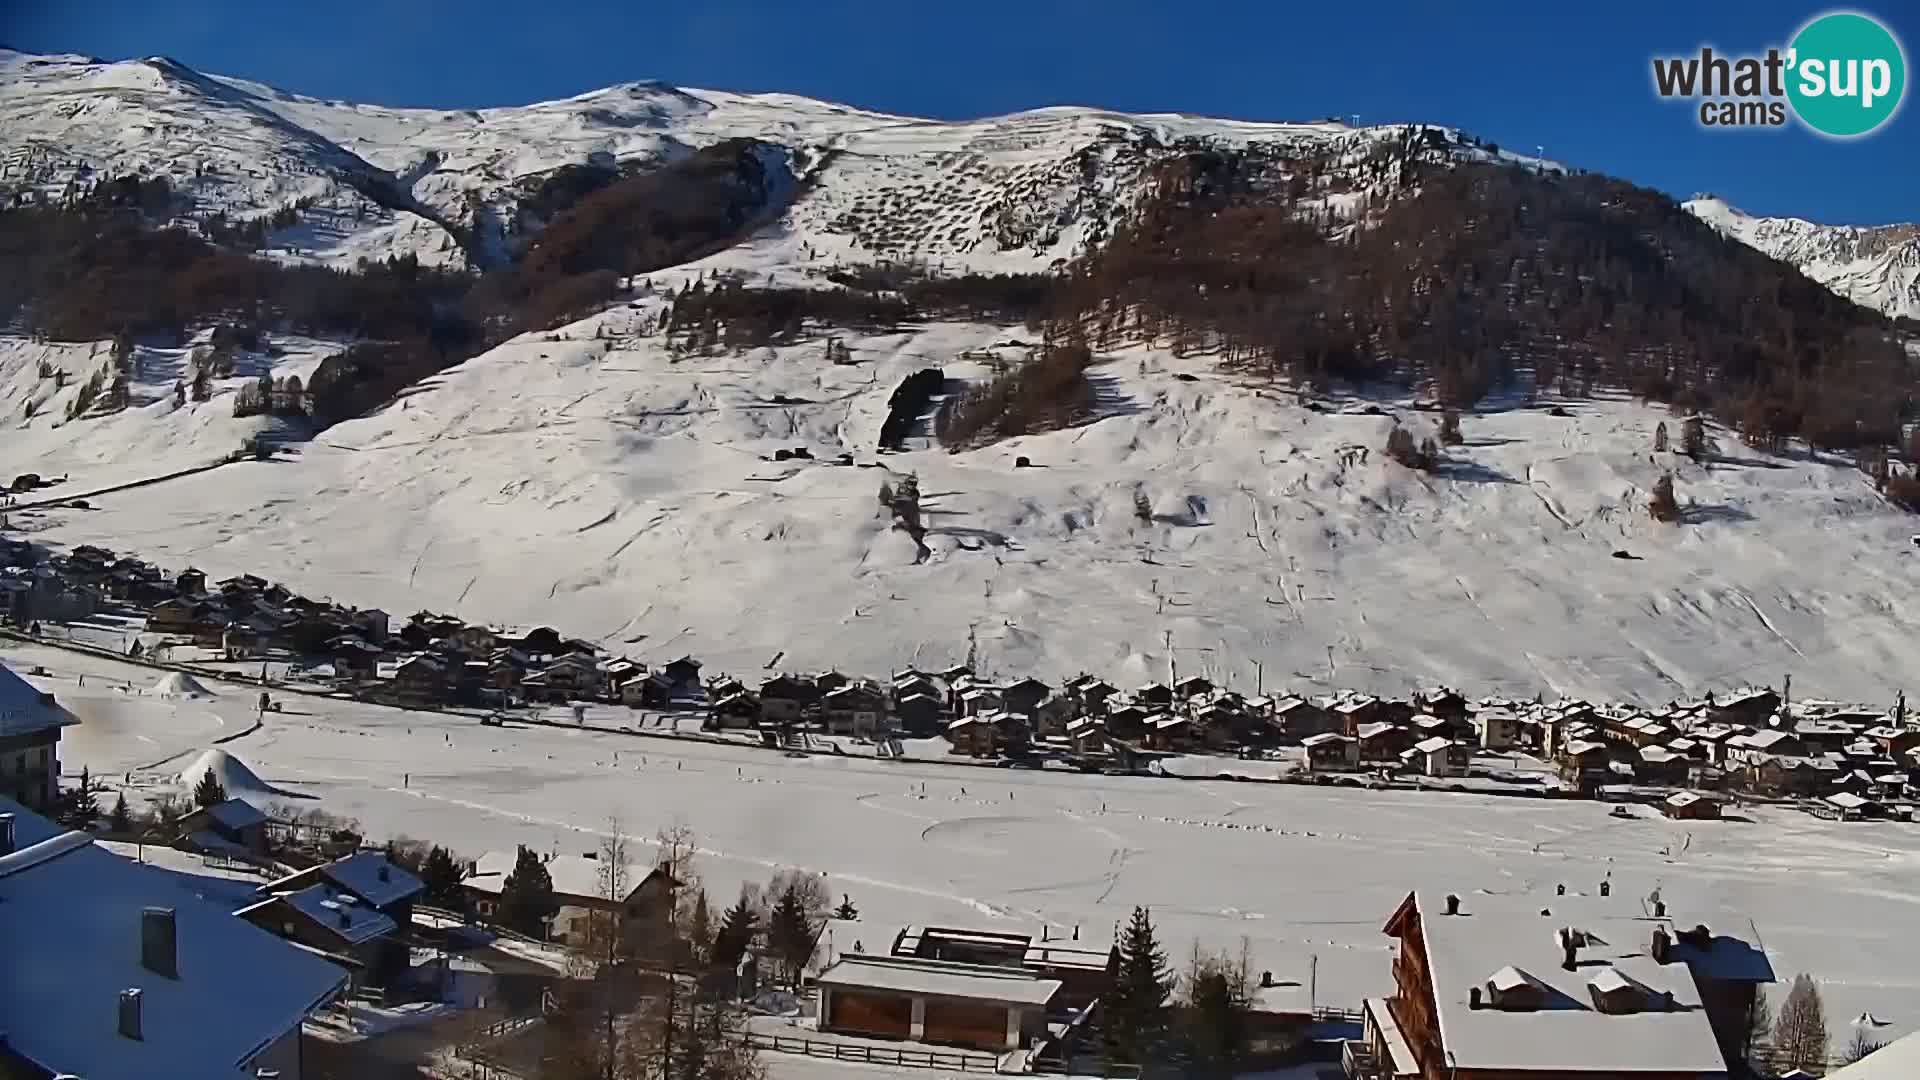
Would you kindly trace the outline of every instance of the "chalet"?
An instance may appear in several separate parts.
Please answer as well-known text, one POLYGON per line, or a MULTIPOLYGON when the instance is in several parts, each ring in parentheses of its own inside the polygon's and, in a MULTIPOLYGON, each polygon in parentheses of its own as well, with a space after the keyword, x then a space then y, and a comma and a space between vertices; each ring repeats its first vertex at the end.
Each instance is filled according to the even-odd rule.
POLYGON ((894 706, 895 718, 906 733, 915 737, 930 737, 940 731, 946 719, 946 707, 939 697, 926 693, 914 693, 898 698, 894 706))
POLYGON ((1148 708, 1169 708, 1174 700, 1172 690, 1166 685, 1151 681, 1137 689, 1133 695, 1135 701, 1148 708))
POLYGON ((1146 743, 1149 748, 1162 750, 1181 751, 1191 749, 1195 741, 1195 725, 1190 718, 1176 713, 1160 712, 1148 717, 1146 724, 1146 743))
POLYGON ((148 633, 189 635, 205 606, 185 598, 177 598, 163 601, 148 609, 144 628, 148 633))
POLYGON ((1110 708, 1105 717, 1107 731, 1113 738, 1128 741, 1136 741, 1142 739, 1146 734, 1147 711, 1140 706, 1129 703, 1110 708))
POLYGON ((821 1031, 957 1046, 997 1052, 1022 1048, 1047 1035, 1047 1016, 1064 984, 1020 968, 926 960, 911 957, 845 954, 817 978, 817 1022, 821 1031))
POLYGON ((378 851, 356 851, 348 856, 285 876, 258 889, 262 898, 299 897, 264 909, 279 919, 294 921, 298 934, 277 930, 265 922, 258 923, 290 940, 334 951, 324 944, 297 934, 356 938, 345 951, 366 966, 362 978, 372 986, 384 986, 407 970, 409 937, 413 923, 413 906, 427 887, 415 876, 378 851), (292 915, 293 910, 321 923, 332 917, 333 926, 310 926, 292 915))
POLYGON ((604 694, 604 685, 596 663, 592 657, 572 652, 552 661, 538 672, 543 676, 547 699, 552 701, 587 700, 597 699, 604 694))
POLYGON ((618 685, 617 690, 619 701, 631 708, 665 708, 670 702, 672 687, 663 672, 648 672, 634 675, 618 685))
MULTIPOLYGON (((576 945, 585 941, 596 913, 621 911, 623 932, 633 941, 658 940, 666 921, 671 918, 677 882, 662 869, 629 864, 611 875, 600 859, 557 854, 544 860, 558 908, 551 922, 551 938, 576 945), (616 899, 608 899, 610 892, 618 894, 616 899)), ((498 917, 500 898, 504 883, 516 863, 517 852, 492 852, 484 853, 476 863, 474 873, 462 883, 479 917, 490 920, 498 917)))
POLYGON ((1704 927, 1680 931, 1660 913, 1648 919, 1636 899, 1616 903, 1603 892, 1602 899, 1507 897, 1476 891, 1468 904, 1460 895, 1409 894, 1383 929, 1399 943, 1392 967, 1396 986, 1393 997, 1367 1001, 1361 1054, 1371 1076, 1423 1076, 1465 1080, 1610 1080, 1628 1076, 1680 1080, 1724 1080, 1739 1052, 1756 986, 1774 980, 1764 952, 1747 941, 1714 935, 1704 927))
POLYGON ((1606 781, 1610 771, 1610 759, 1606 746, 1598 741, 1577 740, 1564 747, 1562 755, 1560 772, 1563 780, 1580 790, 1589 792, 1606 781))
MULTIPOLYGON (((388 612, 375 608, 357 609, 349 613, 349 618, 353 625, 365 635, 377 642, 386 640, 391 634, 391 617, 388 612)), ((492 647, 490 643, 476 651, 483 654, 492 647)))
POLYGON ((822 695, 845 686, 854 681, 851 677, 836 670, 831 670, 814 675, 813 682, 822 695))
POLYGON ((1710 720, 1738 726, 1764 727, 1779 709, 1781 704, 1780 696, 1770 689, 1749 687, 1741 689, 1717 701, 1710 695, 1706 700, 1710 720))
POLYGON ((198 569, 189 568, 175 577, 173 584, 177 595, 184 598, 198 597, 207 594, 207 575, 198 569))
POLYGON ((1286 737, 1302 740, 1310 736, 1339 730, 1339 723, 1332 715, 1313 702, 1300 697, 1285 697, 1274 703, 1272 718, 1286 737))
POLYGON ((1359 727, 1352 737, 1357 740, 1360 759, 1364 761, 1381 762, 1393 761, 1413 743, 1413 736, 1408 730, 1386 722, 1370 722, 1359 727))
POLYGON ((1652 745, 1638 752, 1638 759, 1633 767, 1635 779, 1643 783, 1662 785, 1676 785, 1686 783, 1692 763, 1687 757, 1664 746, 1652 745))
POLYGON ((234 912, 234 916, 288 941, 320 952, 332 959, 346 960, 352 986, 386 986, 405 973, 405 966, 397 968, 390 962, 396 954, 404 961, 406 946, 393 947, 401 929, 391 918, 326 883, 316 883, 296 890, 277 891, 234 912))
POLYGON ((922 695, 939 698, 942 694, 941 688, 931 677, 915 672, 910 672, 895 676, 891 683, 891 692, 896 702, 913 695, 922 695))
POLYGON ((661 669, 674 689, 676 695, 700 688, 701 662, 689 656, 683 656, 664 665, 661 669))
POLYGON ((1889 758, 1902 759, 1912 750, 1920 746, 1920 732, 1914 729, 1883 724, 1869 729, 1864 733, 1865 737, 1873 743, 1880 753, 1889 758))
POLYGON ((1008 686, 1002 691, 1003 707, 1010 711, 1030 716, 1037 712, 1040 706, 1052 694, 1051 686, 1037 678, 1025 677, 1008 686))
POLYGON ((1384 722, 1380 717, 1381 699, 1367 695, 1344 695, 1332 701, 1328 710, 1336 720, 1340 733, 1357 739, 1362 727, 1377 722, 1384 722))
POLYGON ((712 727, 720 729, 738 729, 757 727, 761 719, 761 708, 757 697, 749 692, 741 691, 727 694, 714 700, 709 711, 712 727))
POLYGON ((1067 694, 1083 711, 1094 712, 1105 709, 1109 700, 1119 691, 1111 684, 1091 676, 1081 676, 1067 685, 1067 694))
POLYGON ((50 809, 58 796, 60 772, 59 742, 62 729, 80 723, 72 713, 57 704, 52 694, 36 689, 0 662, 0 797, 11 799, 36 810, 50 809))
POLYGON ((1455 744, 1444 736, 1435 736, 1417 742, 1400 755, 1402 763, 1424 775, 1432 777, 1442 777, 1456 775, 1451 752, 1455 744))
POLYGON ((447 683, 447 672, 445 662, 428 654, 416 654, 378 663, 375 676, 385 683, 388 694, 399 702, 416 705, 433 703, 443 698, 447 683))
POLYGON ((1105 719, 1094 716, 1084 716, 1075 719, 1067 725, 1066 734, 1072 749, 1077 753, 1084 754, 1102 752, 1106 748, 1107 731, 1105 719))
POLYGON ((1215 689, 1212 681, 1202 676, 1195 675, 1180 679, 1171 687, 1177 700, 1188 701, 1211 693, 1215 689))
POLYGON ((1357 740, 1335 732, 1325 732, 1306 737, 1302 742, 1305 752, 1308 771, 1328 771, 1351 770, 1358 767, 1360 760, 1360 748, 1357 740))
POLYGON ((988 712, 995 712, 1003 709, 1003 699, 1001 693, 997 688, 986 685, 973 685, 956 692, 954 712, 959 717, 975 716, 988 712))
POLYGON ((1843 791, 1820 798, 1814 804, 1814 811, 1818 815, 1844 821, 1852 821, 1881 816, 1881 807, 1877 802, 1850 791, 1843 791))
POLYGON ((239 1080, 268 1076, 297 1080, 302 1073, 302 1023, 347 989, 349 979, 339 966, 232 916, 231 907, 99 846, 85 833, 65 831, 17 804, 0 800, 0 886, 7 914, 6 978, 0 978, 0 1015, 8 1028, 0 1050, 0 1075, 27 1078, 74 1076, 103 1080, 185 1077, 239 1080))
POLYGON ((1750 789, 1758 794, 1770 796, 1806 796, 1820 793, 1838 770, 1829 763, 1827 768, 1821 768, 1814 760, 1802 757, 1765 756, 1748 759, 1742 771, 1742 778, 1750 789))
POLYGON ((1794 725, 1791 737, 1798 742, 1802 752, 1811 755, 1840 752, 1861 737, 1861 731, 1858 725, 1841 720, 1819 719, 1807 719, 1794 725))
POLYGON ((249 857, 263 856, 267 851, 267 816, 251 804, 239 798, 230 798, 211 806, 198 808, 181 819, 178 828, 183 840, 194 850, 209 854, 249 857))
MULTIPOLYGON (((1468 701, 1461 693, 1445 686, 1436 686, 1420 690, 1414 696, 1414 704, 1427 713, 1458 724, 1464 723, 1468 718, 1468 701)), ((1489 711, 1505 711, 1496 709, 1489 711)))
POLYGON ((1040 937, 1017 932, 908 926, 896 935, 888 955, 926 960, 984 965, 1025 970, 1042 978, 1058 979, 1063 986, 1053 1005, 1060 1009, 1078 1009, 1100 998, 1112 984, 1112 968, 1118 959, 1114 947, 1081 940, 1077 926, 1069 938, 1052 937, 1043 926, 1040 937))
POLYGON ((382 651, 356 635, 341 635, 325 642, 326 651, 331 660, 336 676, 343 678, 356 678, 369 679, 375 677, 382 651))
POLYGON ((827 731, 833 734, 872 737, 883 729, 886 714, 886 698, 878 687, 866 682, 845 685, 827 693, 822 698, 823 714, 827 731))
MULTIPOLYGON (((711 702, 730 695, 748 693, 749 689, 745 683, 736 677, 710 678, 707 682, 707 697, 711 702)), ((633 665, 640 670, 644 670, 643 665, 633 665)))
POLYGON ((807 708, 819 701, 820 691, 812 680, 782 674, 763 682, 759 690, 765 723, 786 724, 799 722, 807 708))
POLYGON ((1661 813, 1669 818, 1677 820, 1715 820, 1721 817, 1721 805, 1719 800, 1695 791, 1680 791, 1666 797, 1660 804, 1661 813))
POLYGON ((1729 760, 1737 764, 1753 765, 1774 757, 1804 757, 1807 753, 1806 748, 1794 734, 1777 730, 1763 730, 1734 736, 1727 743, 1729 760))

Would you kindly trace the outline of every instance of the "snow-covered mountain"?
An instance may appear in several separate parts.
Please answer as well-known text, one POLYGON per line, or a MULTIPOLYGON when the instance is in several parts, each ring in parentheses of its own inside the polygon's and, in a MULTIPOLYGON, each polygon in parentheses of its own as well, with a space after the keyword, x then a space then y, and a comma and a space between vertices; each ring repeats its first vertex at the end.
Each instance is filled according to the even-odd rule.
POLYGON ((874 113, 789 95, 739 94, 637 82, 525 107, 449 111, 384 107, 313 99, 242 80, 206 75, 166 58, 108 63, 77 56, 40 56, 0 50, 0 188, 57 194, 115 175, 165 176, 184 199, 183 214, 256 218, 294 207, 301 221, 270 236, 268 255, 331 263, 412 253, 431 265, 495 260, 512 254, 518 213, 543 179, 568 166, 647 167, 728 138, 751 138, 783 148, 809 185, 777 225, 762 232, 757 263, 791 270, 833 263, 916 260, 953 271, 1039 271, 1097 241, 1132 204, 1148 163, 1176 145, 1261 143, 1277 152, 1361 156, 1375 144, 1405 136, 1406 126, 1352 128, 1340 123, 1256 123, 1164 115, 1128 115, 1087 108, 1048 108, 975 121, 941 122, 874 113))
POLYGON ((1796 266, 1809 277, 1857 303, 1893 315, 1920 319, 1920 224, 1903 224, 1873 227, 1820 225, 1800 218, 1753 217, 1713 195, 1703 195, 1682 204, 1688 210, 1723 233, 1770 256, 1796 266))

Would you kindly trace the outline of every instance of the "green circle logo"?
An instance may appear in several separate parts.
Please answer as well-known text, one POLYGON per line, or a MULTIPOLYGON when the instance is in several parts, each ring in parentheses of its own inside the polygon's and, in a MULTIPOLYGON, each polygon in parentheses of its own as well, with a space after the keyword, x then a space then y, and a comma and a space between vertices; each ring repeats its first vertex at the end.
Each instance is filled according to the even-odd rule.
POLYGON ((1905 91, 1906 62, 1900 43, 1884 25, 1870 17, 1848 11, 1819 16, 1799 31, 1790 46, 1787 95, 1797 116, 1810 128, 1825 135, 1843 138, 1864 135, 1881 126, 1896 113, 1905 91))

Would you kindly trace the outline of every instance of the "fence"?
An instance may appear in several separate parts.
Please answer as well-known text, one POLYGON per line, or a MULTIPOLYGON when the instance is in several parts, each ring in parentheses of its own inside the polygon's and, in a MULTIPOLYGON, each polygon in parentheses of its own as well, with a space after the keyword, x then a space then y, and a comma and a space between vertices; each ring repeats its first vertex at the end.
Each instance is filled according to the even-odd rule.
POLYGON ((906 1067, 992 1074, 997 1071, 997 1058, 989 1055, 958 1052, 922 1051, 748 1033, 742 1037, 747 1046, 761 1050, 843 1061, 906 1067))

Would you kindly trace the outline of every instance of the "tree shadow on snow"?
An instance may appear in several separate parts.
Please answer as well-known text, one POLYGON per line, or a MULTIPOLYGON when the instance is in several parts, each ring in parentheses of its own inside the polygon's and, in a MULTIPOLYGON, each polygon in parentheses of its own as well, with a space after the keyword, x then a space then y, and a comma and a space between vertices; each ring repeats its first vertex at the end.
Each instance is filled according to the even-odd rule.
POLYGON ((1695 504, 1683 508, 1679 519, 1682 524, 1700 524, 1712 522, 1749 522, 1753 520, 1753 514, 1741 508, 1722 504, 1703 505, 1695 504))

